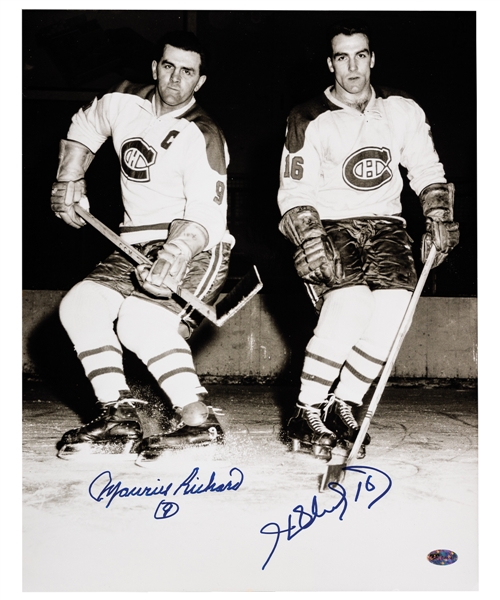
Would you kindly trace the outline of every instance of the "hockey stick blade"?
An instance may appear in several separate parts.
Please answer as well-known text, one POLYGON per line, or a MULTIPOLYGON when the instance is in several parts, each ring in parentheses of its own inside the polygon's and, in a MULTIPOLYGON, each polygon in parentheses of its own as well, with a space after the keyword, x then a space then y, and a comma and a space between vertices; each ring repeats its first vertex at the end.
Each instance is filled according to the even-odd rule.
MULTIPOLYGON (((240 310, 263 286, 255 266, 215 307, 203 302, 189 290, 179 287, 173 279, 167 276, 164 280, 166 286, 189 304, 196 310, 214 324, 219 327, 240 310)), ((75 204, 75 212, 137 263, 142 264, 152 265, 152 261, 143 255, 135 248, 127 243, 117 234, 78 204, 75 204)))
POLYGON ((262 289, 263 285, 256 267, 254 267, 237 283, 235 287, 222 298, 215 306, 218 327, 222 325, 242 308, 255 295, 262 289))
POLYGON ((324 491, 330 482, 338 482, 345 477, 345 470, 356 458, 369 427, 374 414, 385 388, 406 335, 410 327, 422 291, 435 259, 437 251, 436 247, 432 245, 416 286, 391 348, 390 352, 383 368, 378 382, 364 418, 355 440, 346 460, 342 464, 335 455, 328 463, 320 484, 320 492, 324 491))

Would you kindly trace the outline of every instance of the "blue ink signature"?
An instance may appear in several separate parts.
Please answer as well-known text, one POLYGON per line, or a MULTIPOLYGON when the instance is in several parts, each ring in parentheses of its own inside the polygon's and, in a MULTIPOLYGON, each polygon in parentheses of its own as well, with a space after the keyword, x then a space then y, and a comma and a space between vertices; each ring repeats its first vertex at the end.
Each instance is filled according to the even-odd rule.
POLYGON ((148 497, 160 495, 166 496, 174 484, 169 482, 167 486, 162 485, 152 487, 148 486, 140 487, 127 487, 123 485, 121 481, 114 482, 110 471, 103 471, 90 483, 88 492, 91 498, 97 502, 101 502, 107 499, 107 503, 105 507, 109 508, 111 504, 117 497, 122 498, 134 496, 144 496, 148 497))
MULTIPOLYGON (((310 509, 306 510, 303 505, 299 504, 292 509, 292 513, 288 515, 286 528, 281 528, 279 524, 274 522, 269 522, 260 529, 261 534, 275 536, 273 547, 263 565, 262 570, 266 568, 277 547, 282 535, 286 533, 286 540, 290 541, 301 532, 310 527, 320 518, 338 511, 338 520, 342 521, 349 505, 346 489, 339 483, 328 483, 328 489, 337 495, 337 502, 329 508, 320 511, 316 495, 312 499, 310 509)), ((373 479, 374 475, 381 474, 385 479, 385 488, 368 504, 367 508, 371 509, 375 503, 382 499, 389 491, 392 486, 392 480, 386 473, 373 467, 345 467, 344 470, 358 473, 367 477, 358 482, 355 495, 354 502, 358 502, 364 490, 370 494, 377 491, 377 486, 373 479)))
POLYGON ((172 495, 175 495, 182 490, 182 495, 193 494, 199 494, 207 492, 213 492, 236 491, 242 485, 244 478, 243 472, 239 468, 234 467, 228 472, 231 477, 236 472, 236 481, 233 483, 232 479, 225 483, 217 484, 215 480, 216 475, 213 471, 208 484, 200 484, 192 483, 195 479, 199 480, 198 473, 200 468, 196 467, 191 473, 176 489, 172 495))
MULTIPOLYGON (((228 491, 237 491, 242 485, 244 478, 243 472, 238 467, 233 467, 229 472, 230 480, 217 483, 215 470, 211 475, 207 483, 200 482, 199 468, 195 467, 187 477, 176 487, 173 482, 151 486, 136 486, 130 487, 126 486, 120 481, 115 482, 110 471, 104 471, 94 478, 90 484, 88 490, 90 497, 97 502, 106 501, 105 507, 109 508, 116 498, 164 496, 163 497, 180 495, 199 494, 210 492, 222 493, 228 491)), ((180 509, 178 503, 162 500, 158 505, 154 514, 154 519, 163 519, 173 517, 180 509)))

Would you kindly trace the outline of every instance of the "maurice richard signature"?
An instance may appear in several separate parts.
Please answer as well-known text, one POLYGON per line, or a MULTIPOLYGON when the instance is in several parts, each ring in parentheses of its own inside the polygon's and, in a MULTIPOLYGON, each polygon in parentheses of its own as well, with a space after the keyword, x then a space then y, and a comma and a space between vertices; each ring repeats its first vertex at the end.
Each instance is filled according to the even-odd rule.
MULTIPOLYGON (((109 508, 113 501, 117 498, 166 496, 193 495, 214 492, 219 493, 230 491, 237 491, 242 485, 244 478, 243 472, 237 467, 230 468, 229 478, 218 478, 214 470, 206 482, 201 479, 199 475, 200 469, 196 466, 187 477, 180 483, 171 482, 152 486, 126 486, 120 481, 115 481, 110 471, 103 471, 90 483, 88 491, 91 498, 97 502, 105 502, 105 507, 109 508)), ((176 502, 165 500, 161 500, 154 513, 154 519, 165 519, 176 515, 180 508, 176 502)))
MULTIPOLYGON (((271 550, 261 569, 264 570, 272 557, 282 536, 286 535, 286 541, 290 541, 300 533, 314 524, 317 519, 336 512, 339 521, 342 521, 349 505, 346 489, 339 483, 330 483, 327 488, 336 495, 334 504, 323 510, 319 509, 316 494, 312 499, 310 508, 306 509, 301 503, 295 506, 287 518, 286 526, 282 527, 278 523, 270 522, 264 525, 260 530, 260 534, 274 536, 274 542, 271 550)), ((360 474, 360 480, 357 485, 354 497, 354 502, 358 502, 365 492, 370 494, 370 501, 367 507, 369 509, 385 496, 392 486, 392 480, 386 473, 373 467, 345 467, 345 471, 351 471, 360 474)))

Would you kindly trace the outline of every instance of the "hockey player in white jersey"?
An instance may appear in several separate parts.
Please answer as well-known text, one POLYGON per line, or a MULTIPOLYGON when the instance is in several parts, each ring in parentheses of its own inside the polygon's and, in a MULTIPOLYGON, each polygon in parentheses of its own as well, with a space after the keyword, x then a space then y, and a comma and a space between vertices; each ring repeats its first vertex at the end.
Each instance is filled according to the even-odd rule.
POLYGON ((101 413, 92 422, 67 432, 60 441, 60 457, 69 454, 85 444, 109 444, 120 449, 137 447, 144 435, 137 407, 141 402, 131 394, 123 368, 122 347, 128 348, 143 361, 171 402, 174 414, 166 435, 155 437, 154 444, 168 447, 216 440, 220 429, 213 426, 213 413, 203 401, 207 391, 200 385, 187 339, 201 320, 191 307, 171 293, 163 283, 166 275, 208 304, 215 301, 227 276, 230 254, 234 241, 226 227, 228 150, 222 131, 198 105, 194 95, 206 81, 204 51, 194 34, 175 32, 165 37, 152 64, 153 85, 137 85, 126 81, 74 114, 66 139, 61 141, 57 179, 52 188, 51 205, 56 216, 77 229, 86 223, 74 212, 75 202, 87 207, 85 174, 101 145, 111 136, 119 161, 124 216, 119 230, 123 240, 133 245, 153 262, 152 266, 136 265, 128 257, 116 251, 69 291, 60 305, 60 317, 94 390, 101 413))
MULTIPOLYGON (((359 429, 357 417, 365 394, 385 363, 417 280, 410 240, 403 221, 400 197, 403 184, 398 165, 406 167, 411 188, 419 196, 426 222, 426 232, 423 237, 421 258, 424 262, 433 243, 438 251, 434 266, 439 265, 458 242, 460 233, 453 217, 454 185, 448 182, 433 143, 429 126, 421 108, 404 93, 371 86, 370 78, 375 59, 367 27, 344 23, 335 27, 330 37, 331 52, 326 61, 335 82, 318 97, 293 109, 288 119, 285 145, 281 163, 278 203, 282 217, 278 228, 295 246, 294 262, 298 274, 303 280, 319 315, 313 335, 306 348, 296 413, 288 423, 288 434, 297 450, 303 444, 317 456, 329 458, 337 442, 349 447, 359 429)), ((367 434, 360 452, 360 458, 370 440, 367 434)))

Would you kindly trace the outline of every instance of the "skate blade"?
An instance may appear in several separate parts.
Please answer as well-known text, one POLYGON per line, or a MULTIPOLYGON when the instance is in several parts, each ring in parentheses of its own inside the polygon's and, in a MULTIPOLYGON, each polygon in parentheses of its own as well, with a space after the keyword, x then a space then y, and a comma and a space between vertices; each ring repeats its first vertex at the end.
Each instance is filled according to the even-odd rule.
POLYGON ((207 442, 185 447, 173 447, 161 449, 148 449, 138 454, 135 463, 136 467, 149 468, 159 467, 165 465, 186 464, 212 462, 216 459, 220 444, 207 442))
POLYGON ((145 467, 158 462, 168 462, 181 456, 195 460, 210 460, 211 452, 207 449, 219 447, 224 444, 225 434, 217 419, 217 415, 223 414, 220 410, 209 406, 209 417, 205 425, 206 429, 201 431, 197 428, 185 427, 171 434, 167 433, 156 434, 144 439, 141 445, 135 462, 137 466, 145 467))
POLYGON ((110 458, 114 460, 134 460, 137 456, 137 440, 130 440, 124 443, 81 443, 64 445, 57 453, 57 457, 69 461, 89 461, 102 459, 103 457, 110 458))
MULTIPOLYGON (((348 440, 341 440, 337 445, 334 450, 333 455, 337 456, 341 456, 347 458, 349 456, 354 444, 348 440)), ((356 459, 360 460, 366 457, 366 450, 364 445, 362 445, 359 450, 356 459)))
POLYGON ((308 455, 318 460, 328 462, 331 458, 332 453, 333 449, 324 448, 316 446, 316 447, 312 444, 296 439, 291 439, 291 452, 301 454, 308 455))
MULTIPOLYGON (((350 449, 345 445, 341 443, 340 443, 333 449, 332 453, 332 457, 338 458, 342 458, 346 459, 349 455, 350 449)), ((352 448, 352 443, 351 446, 352 448)))
MULTIPOLYGON (((330 460, 335 461, 335 464, 342 462, 338 459, 344 459, 346 462, 352 450, 354 444, 348 440, 339 440, 337 444, 332 451, 332 457, 330 460)), ((365 446, 361 446, 356 457, 356 460, 362 460, 366 455, 366 451, 364 447, 365 446)))

